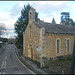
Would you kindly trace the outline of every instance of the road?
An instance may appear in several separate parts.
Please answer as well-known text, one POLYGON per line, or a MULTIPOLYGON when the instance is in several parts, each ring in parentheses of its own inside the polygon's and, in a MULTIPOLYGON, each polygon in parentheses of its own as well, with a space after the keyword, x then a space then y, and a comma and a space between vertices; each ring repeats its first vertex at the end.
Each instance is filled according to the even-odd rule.
POLYGON ((24 67, 19 61, 16 55, 14 45, 8 44, 7 45, 3 45, 3 46, 1 50, 3 51, 0 51, 0 74, 32 74, 31 71, 24 67))

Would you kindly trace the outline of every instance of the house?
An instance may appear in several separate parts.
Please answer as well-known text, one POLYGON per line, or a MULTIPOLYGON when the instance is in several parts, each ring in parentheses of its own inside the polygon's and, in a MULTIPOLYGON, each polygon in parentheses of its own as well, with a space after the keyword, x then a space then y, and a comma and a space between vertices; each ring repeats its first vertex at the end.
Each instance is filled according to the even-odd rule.
POLYGON ((23 55, 26 57, 30 58, 39 62, 40 60, 40 54, 37 50, 37 48, 38 46, 42 48, 43 57, 46 58, 54 58, 58 56, 71 55, 73 50, 74 39, 75 31, 75 27, 66 25, 55 24, 53 23, 49 23, 41 21, 35 21, 35 9, 31 8, 29 14, 29 22, 27 27, 25 31, 24 33, 23 31, 23 55))

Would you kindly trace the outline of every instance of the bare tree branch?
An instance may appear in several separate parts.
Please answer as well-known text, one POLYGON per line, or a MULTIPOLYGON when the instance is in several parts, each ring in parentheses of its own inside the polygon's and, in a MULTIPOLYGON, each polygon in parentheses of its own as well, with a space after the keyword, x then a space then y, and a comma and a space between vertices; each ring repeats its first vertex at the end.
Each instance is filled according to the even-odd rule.
POLYGON ((4 23, 0 23, 0 38, 2 34, 3 35, 4 34, 6 30, 5 25, 4 23))

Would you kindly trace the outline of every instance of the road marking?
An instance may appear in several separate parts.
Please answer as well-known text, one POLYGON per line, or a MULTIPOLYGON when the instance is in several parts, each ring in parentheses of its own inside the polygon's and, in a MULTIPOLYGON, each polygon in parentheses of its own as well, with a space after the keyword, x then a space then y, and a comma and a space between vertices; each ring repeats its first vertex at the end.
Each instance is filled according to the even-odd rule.
POLYGON ((1 72, 1 74, 5 74, 5 72, 1 72))
POLYGON ((4 58, 4 60, 7 60, 7 54, 4 58))
POLYGON ((1 68, 6 68, 6 61, 3 61, 2 64, 1 68))
POLYGON ((19 62, 28 70, 33 74, 37 74, 35 73, 25 66, 19 59, 16 54, 15 52, 15 55, 19 62))
POLYGON ((5 74, 5 72, 0 72, 0 74, 5 74))
POLYGON ((6 68, 6 66, 7 54, 6 55, 4 58, 4 61, 2 63, 1 68, 6 68))

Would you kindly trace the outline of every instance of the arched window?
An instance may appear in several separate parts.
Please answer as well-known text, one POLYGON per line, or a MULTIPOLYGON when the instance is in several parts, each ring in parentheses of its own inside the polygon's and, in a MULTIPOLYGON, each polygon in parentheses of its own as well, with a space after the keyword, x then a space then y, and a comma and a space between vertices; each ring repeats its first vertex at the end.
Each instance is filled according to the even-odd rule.
POLYGON ((30 38, 31 36, 31 25, 30 27, 30 38))
POLYGON ((70 42, 68 38, 66 42, 67 42, 67 46, 66 49, 68 53, 70 50, 70 42))
POLYGON ((58 38, 56 43, 57 47, 57 52, 55 53, 59 53, 60 47, 59 49, 60 43, 59 45, 60 40, 58 38))

